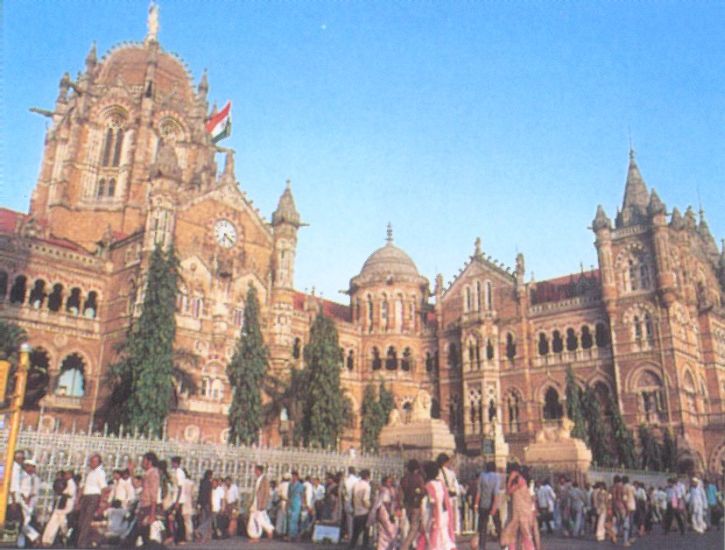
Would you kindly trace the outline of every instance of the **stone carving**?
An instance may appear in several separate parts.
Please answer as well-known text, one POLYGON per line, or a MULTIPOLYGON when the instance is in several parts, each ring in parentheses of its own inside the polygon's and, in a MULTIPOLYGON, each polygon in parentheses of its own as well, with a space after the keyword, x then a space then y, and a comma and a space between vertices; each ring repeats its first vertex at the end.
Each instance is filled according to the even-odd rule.
POLYGON ((564 417, 559 424, 545 426, 541 431, 536 434, 536 443, 551 443, 567 441, 571 439, 571 432, 575 424, 568 418, 564 417))
POLYGON ((411 422, 423 421, 431 419, 431 409, 432 401, 429 393, 424 390, 420 390, 413 401, 410 418, 411 422))
POLYGON ((179 167, 177 156, 173 146, 162 139, 159 143, 159 146, 155 162, 150 166, 150 174, 152 178, 163 176, 175 179, 181 179, 181 170, 179 167))
POLYGON ((387 425, 390 426, 396 426, 401 424, 401 418, 399 410, 397 408, 393 408, 390 412, 387 425))

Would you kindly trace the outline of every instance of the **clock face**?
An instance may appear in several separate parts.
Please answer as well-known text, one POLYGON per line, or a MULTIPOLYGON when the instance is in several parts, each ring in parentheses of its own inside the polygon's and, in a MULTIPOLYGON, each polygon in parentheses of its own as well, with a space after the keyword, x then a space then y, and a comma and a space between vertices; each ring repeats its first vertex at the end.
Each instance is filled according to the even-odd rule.
POLYGON ((237 231, 233 224, 227 220, 223 219, 216 222, 214 226, 214 236, 219 245, 228 249, 234 246, 237 240, 237 231))

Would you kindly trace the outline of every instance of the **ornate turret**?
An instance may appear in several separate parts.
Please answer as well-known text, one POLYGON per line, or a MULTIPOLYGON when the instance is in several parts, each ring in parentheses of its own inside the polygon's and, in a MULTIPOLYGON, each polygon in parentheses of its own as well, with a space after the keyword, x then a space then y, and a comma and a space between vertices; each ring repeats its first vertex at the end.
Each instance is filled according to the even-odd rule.
POLYGON ((683 229, 685 225, 683 218, 678 208, 674 206, 671 217, 670 227, 677 230, 683 229))
POLYGON ((641 175, 635 159, 635 152, 630 148, 628 173, 626 183, 621 215, 621 225, 630 225, 642 223, 646 218, 647 208, 649 201, 649 195, 644 181, 641 175))
POLYGON ((718 253, 717 243, 711 233, 705 218, 705 214, 703 209, 700 209, 699 213, 700 219, 697 230, 704 242, 707 253, 712 257, 717 257, 718 253))
POLYGON ((661 200, 656 192, 657 191, 653 188, 650 196, 650 200, 648 206, 648 212, 650 216, 654 216, 658 214, 665 214, 666 210, 666 206, 661 200))
POLYGON ((96 46, 95 42, 93 42, 89 51, 85 59, 86 71, 89 75, 92 74, 97 64, 97 55, 96 46))
POLYGON ((603 205, 598 205, 595 217, 592 223, 592 229, 597 232, 603 229, 611 229, 611 221, 606 214, 602 206, 603 205))
POLYGON ((272 225, 275 226, 285 223, 298 227, 303 225, 300 220, 300 216, 296 208, 294 199, 292 194, 290 181, 288 179, 285 189, 278 202, 277 208, 272 216, 272 225))

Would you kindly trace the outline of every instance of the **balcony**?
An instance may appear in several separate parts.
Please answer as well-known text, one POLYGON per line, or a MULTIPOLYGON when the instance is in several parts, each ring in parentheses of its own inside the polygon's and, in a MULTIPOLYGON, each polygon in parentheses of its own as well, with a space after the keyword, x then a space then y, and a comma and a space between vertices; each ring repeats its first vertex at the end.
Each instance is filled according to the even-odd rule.
POLYGON ((552 366, 582 362, 602 360, 611 358, 611 346, 605 347, 594 347, 587 349, 579 349, 572 351, 564 351, 557 353, 550 353, 544 356, 538 355, 533 359, 533 363, 534 367, 552 366))

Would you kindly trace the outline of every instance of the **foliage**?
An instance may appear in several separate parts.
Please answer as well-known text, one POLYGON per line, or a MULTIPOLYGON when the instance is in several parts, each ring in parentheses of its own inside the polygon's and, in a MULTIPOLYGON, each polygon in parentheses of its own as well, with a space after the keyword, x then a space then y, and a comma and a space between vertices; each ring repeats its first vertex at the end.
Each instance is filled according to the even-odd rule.
POLYGON ((583 412, 586 419, 588 440, 590 449, 591 449, 594 463, 600 466, 614 466, 613 456, 610 451, 609 436, 607 428, 607 424, 603 421, 601 407, 596 395, 592 387, 588 386, 585 391, 582 400, 583 412))
POLYGON ((310 329, 310 339, 304 351, 304 358, 306 366, 306 389, 302 409, 301 432, 305 446, 328 448, 335 448, 346 422, 344 400, 340 379, 340 358, 338 333, 334 322, 320 313, 316 318, 310 329))
MULTIPOLYGON (((17 370, 20 346, 28 340, 27 331, 15 323, 0 320, 0 359, 9 361, 11 365, 8 377, 5 395, 0 396, 0 405, 5 406, 10 405, 10 399, 15 390, 15 374, 17 370)), ((24 400, 22 406, 23 410, 36 409, 39 401, 47 392, 49 381, 49 374, 46 369, 33 362, 33 354, 31 350, 29 370, 27 374, 24 400)))
POLYGON ((616 458, 620 466, 625 468, 632 469, 636 467, 635 450, 634 441, 632 433, 626 426, 624 422, 618 407, 616 405, 612 407, 612 428, 615 451, 616 451, 616 458))
POLYGON ((638 432, 640 443, 640 456, 642 469, 660 471, 662 468, 662 449, 660 445, 649 428, 644 423, 639 425, 638 432))
POLYGON ((677 455, 678 453, 676 441, 673 437, 670 428, 665 428, 663 431, 662 458, 663 468, 668 471, 676 471, 677 467, 677 455))
POLYGON ((390 413, 395 407, 394 395, 385 386, 383 381, 381 381, 377 393, 373 384, 368 384, 365 389, 361 410, 361 430, 362 432, 361 443, 362 450, 369 452, 377 451, 379 447, 379 439, 380 433, 387 423, 390 413))
POLYGON ((261 391, 265 375, 268 368, 268 351, 263 341, 259 320, 259 304, 256 288, 250 284, 246 298, 243 324, 234 354, 227 368, 227 374, 233 393, 233 397, 228 416, 230 429, 229 440, 250 445, 258 442, 259 432, 263 424, 261 391))
POLYGON ((586 422, 581 402, 581 390, 575 379, 572 367, 568 366, 566 376, 566 389, 567 411, 568 417, 575 423, 571 433, 572 436, 581 439, 588 444, 588 435, 586 422))
POLYGON ((173 392, 174 358, 173 346, 176 332, 175 307, 178 288, 178 262, 173 246, 165 253, 158 244, 150 257, 142 312, 137 322, 132 325, 122 349, 120 361, 110 368, 115 381, 115 387, 111 399, 111 409, 116 411, 117 415, 112 417, 130 428, 144 433, 160 435, 172 402, 173 392))
POLYGON ((25 330, 15 323, 0 320, 0 359, 9 361, 13 365, 17 364, 19 348, 21 344, 27 340, 27 334, 25 330))

